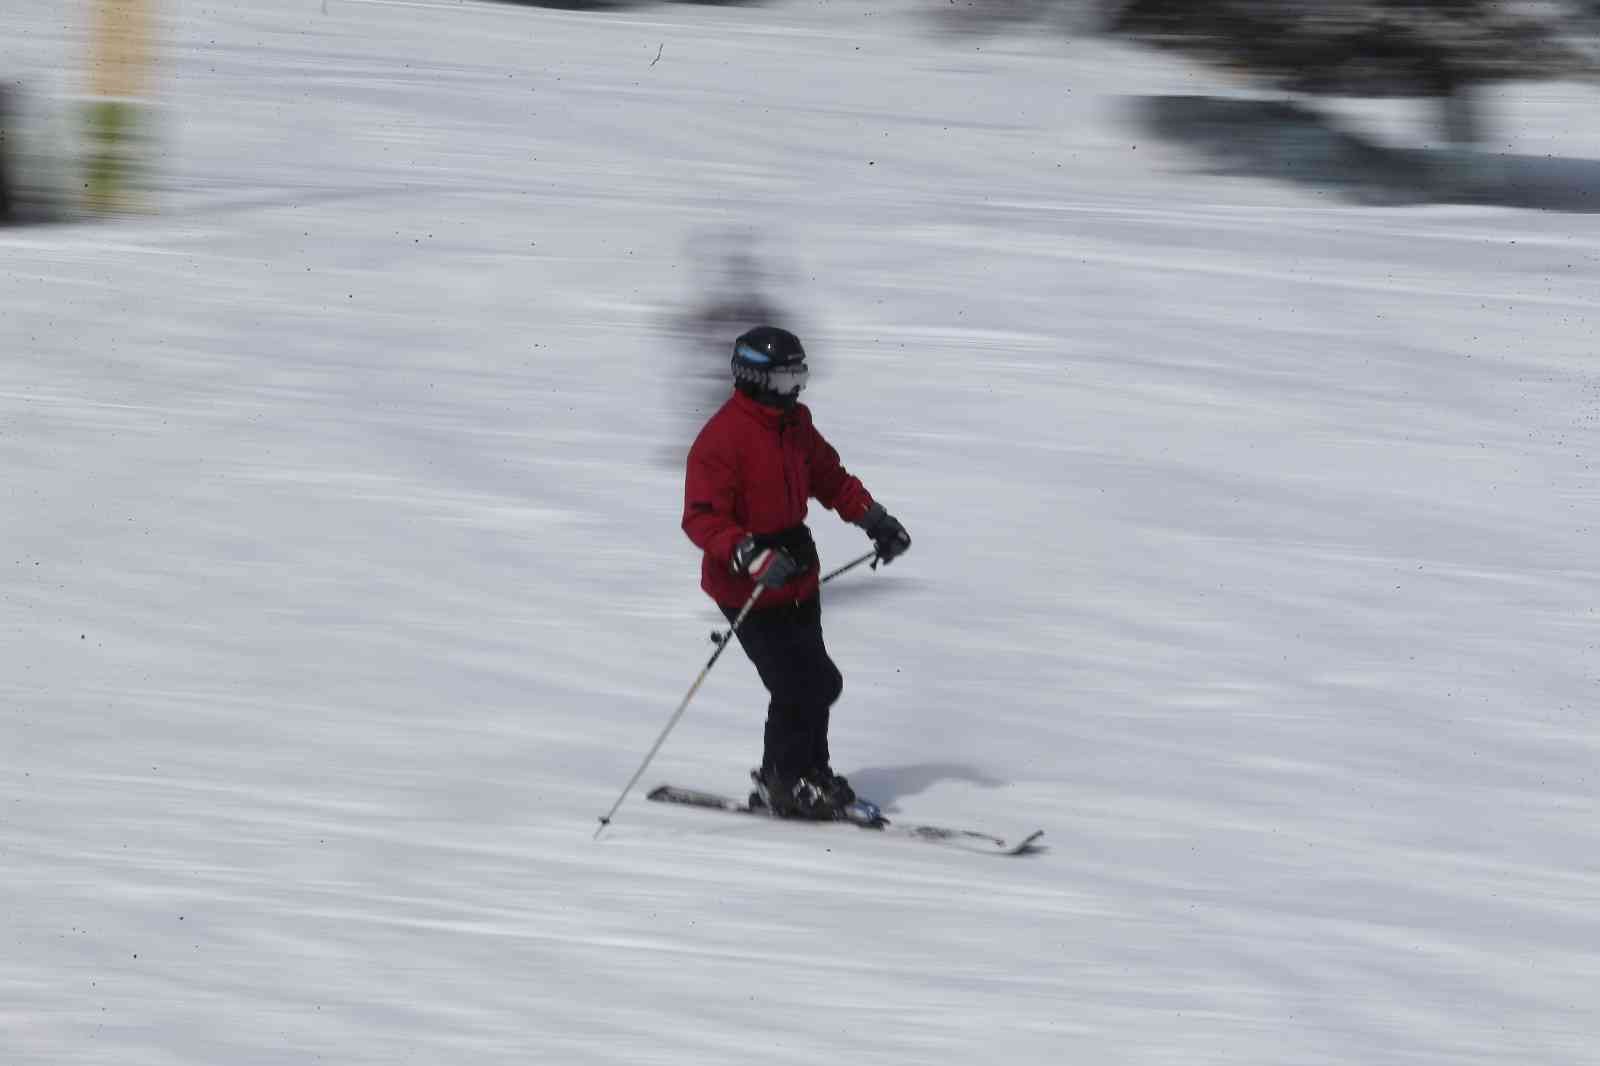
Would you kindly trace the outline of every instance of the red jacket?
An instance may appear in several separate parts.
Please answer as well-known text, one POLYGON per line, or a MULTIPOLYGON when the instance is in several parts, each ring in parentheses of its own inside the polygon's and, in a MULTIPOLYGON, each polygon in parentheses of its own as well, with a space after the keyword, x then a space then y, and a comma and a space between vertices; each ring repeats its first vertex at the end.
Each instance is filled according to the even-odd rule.
MULTIPOLYGON (((701 586, 719 605, 741 608, 755 587, 751 580, 730 571, 732 553, 745 534, 767 535, 793 531, 805 522, 811 497, 849 522, 859 521, 874 501, 863 485, 842 466, 837 453, 814 427, 809 409, 801 403, 787 412, 765 406, 737 391, 705 424, 688 455, 682 528, 703 553, 701 586)), ((807 600, 817 594, 818 576, 814 549, 808 570, 781 588, 764 593, 757 608, 807 600)), ((801 530, 807 546, 810 534, 801 530)))

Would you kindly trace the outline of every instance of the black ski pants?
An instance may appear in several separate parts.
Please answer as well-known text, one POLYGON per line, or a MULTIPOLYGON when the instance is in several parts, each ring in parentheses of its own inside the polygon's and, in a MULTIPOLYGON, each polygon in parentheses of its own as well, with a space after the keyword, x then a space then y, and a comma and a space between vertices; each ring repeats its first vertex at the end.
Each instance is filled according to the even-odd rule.
MULTIPOLYGON (((736 633, 770 695, 764 741, 763 769, 788 779, 830 764, 828 733, 831 706, 842 694, 843 678, 828 654, 823 641, 820 596, 802 602, 752 610, 736 633)), ((722 608, 731 622, 738 611, 722 608)))

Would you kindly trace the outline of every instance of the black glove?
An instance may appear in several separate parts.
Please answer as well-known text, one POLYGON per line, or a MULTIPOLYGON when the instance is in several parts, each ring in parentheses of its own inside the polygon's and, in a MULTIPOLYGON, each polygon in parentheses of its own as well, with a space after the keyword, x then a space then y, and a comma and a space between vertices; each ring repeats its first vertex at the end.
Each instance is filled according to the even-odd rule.
POLYGON ((882 505, 874 502, 858 523, 872 540, 882 561, 886 564, 910 549, 911 540, 903 525, 885 510, 882 505))
POLYGON ((767 589, 779 588, 800 573, 801 566, 788 551, 761 546, 753 535, 746 535, 735 548, 731 562, 731 568, 735 573, 746 576, 767 589))

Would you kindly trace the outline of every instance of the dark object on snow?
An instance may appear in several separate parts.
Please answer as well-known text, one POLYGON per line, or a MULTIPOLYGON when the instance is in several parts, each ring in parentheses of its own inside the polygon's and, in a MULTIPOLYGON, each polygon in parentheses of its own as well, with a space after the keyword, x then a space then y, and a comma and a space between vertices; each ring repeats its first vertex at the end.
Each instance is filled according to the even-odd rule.
POLYGON ((1472 203, 1535 210, 1600 213, 1600 161, 1440 148, 1410 148, 1385 143, 1335 117, 1297 101, 1198 96, 1149 96, 1136 101, 1132 117, 1148 132, 1195 153, 1205 173, 1286 181, 1346 200, 1371 205, 1435 203, 1472 203))
POLYGON ((1213 173, 1284 180, 1333 191, 1354 202, 1391 205, 1434 201, 1438 168, 1431 167, 1419 153, 1389 148, 1342 127, 1314 109, 1292 101, 1196 96, 1157 96, 1138 100, 1137 120, 1150 133, 1199 154, 1213 173))

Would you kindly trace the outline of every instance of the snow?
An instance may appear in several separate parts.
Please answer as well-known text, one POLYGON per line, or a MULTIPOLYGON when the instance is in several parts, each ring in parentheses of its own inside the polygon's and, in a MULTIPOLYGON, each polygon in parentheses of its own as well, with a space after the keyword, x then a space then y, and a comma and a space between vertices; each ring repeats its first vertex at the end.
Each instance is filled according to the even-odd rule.
MULTIPOLYGON (((171 0, 165 9, 161 212, 129 221, 0 231, 0 567, 0 1058, 9 1065, 993 1063, 1245 1064, 1600 1063, 1600 864, 1595 847, 1600 382, 1594 367, 1600 215, 1479 205, 1351 207, 1316 189, 1209 175, 1127 123, 1130 97, 1228 87, 1165 56, 1054 36, 941 37, 913 3, 641 8, 602 14, 466 3, 171 0), (598 843, 591 832, 711 652, 695 552, 678 530, 682 453, 708 402, 688 381, 722 357, 686 355, 670 324, 699 298, 696 248, 732 236, 770 261, 781 301, 807 315, 817 422, 916 540, 907 558, 829 586, 827 637, 847 680, 833 730, 837 767, 906 820, 1047 832, 1043 854, 996 860, 831 828, 780 826, 630 800, 598 843)), ((735 791, 758 753, 762 699, 749 663, 725 656, 644 779, 735 791)), ((1506 89, 1494 101, 1507 154, 1600 158, 1592 89, 1555 83, 1506 89)), ((82 33, 52 0, 10 0, 16 57, 58 73, 82 33)), ((818 509, 812 521, 828 565, 863 551, 861 534, 818 509)), ((1394 105, 1368 103, 1374 125, 1404 123, 1394 105)))

